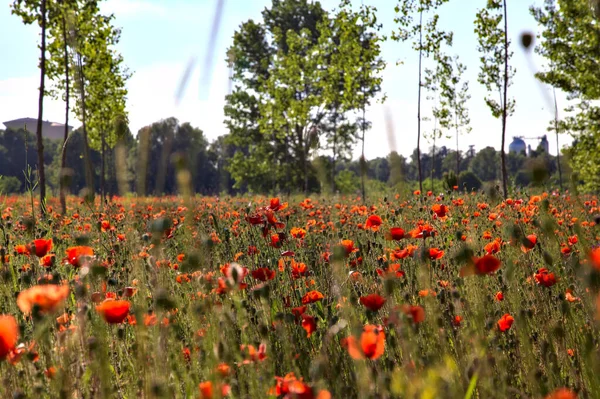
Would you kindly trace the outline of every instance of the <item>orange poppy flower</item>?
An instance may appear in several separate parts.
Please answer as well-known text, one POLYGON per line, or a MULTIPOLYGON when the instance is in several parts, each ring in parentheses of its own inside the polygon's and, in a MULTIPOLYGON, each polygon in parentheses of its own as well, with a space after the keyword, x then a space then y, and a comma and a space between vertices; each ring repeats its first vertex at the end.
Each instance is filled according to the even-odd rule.
POLYGON ((501 332, 504 332, 510 329, 514 321, 514 319, 509 313, 505 314, 499 319, 497 323, 498 327, 501 332))
POLYGON ((405 232, 402 228, 398 227, 393 227, 387 232, 385 236, 387 240, 393 240, 397 241, 403 239, 405 234, 405 232))
POLYGON ((565 299, 569 302, 575 302, 580 301, 580 298, 574 295, 572 291, 573 290, 568 289, 565 294, 565 299))
POLYGON ((69 289, 68 285, 57 285, 50 284, 46 285, 36 285, 19 293, 17 300, 17 305, 23 313, 27 315, 31 313, 32 309, 35 307, 42 313, 49 313, 54 311, 60 307, 69 294, 69 289))
POLYGON ((324 297, 324 295, 318 291, 314 290, 307 292, 302 298, 302 304, 308 304, 317 302, 321 301, 324 297))
POLYGON ((370 295, 360 297, 360 303, 368 309, 374 312, 378 311, 385 304, 386 300, 386 299, 377 294, 373 293, 374 294, 368 294, 370 295))
POLYGON ((93 248, 86 246, 77 246, 75 247, 71 247, 67 249, 67 259, 68 263, 75 267, 80 267, 80 258, 85 257, 94 257, 94 252, 93 248))
POLYGON ((370 215, 367 219, 365 223, 365 228, 370 229, 376 232, 379 228, 383 223, 383 222, 380 216, 376 215, 370 215))
POLYGON ((12 315, 0 315, 0 360, 5 358, 15 348, 18 338, 19 329, 17 323, 15 319, 12 315))
POLYGON ((100 304, 96 306, 96 310, 104 319, 107 323, 112 324, 118 324, 124 321, 129 313, 130 307, 130 302, 122 300, 107 299, 100 304))
POLYGON ((53 243, 52 239, 37 239, 33 241, 32 249, 37 257, 40 258, 44 257, 47 253, 51 251, 53 243))
POLYGON ((499 302, 503 301, 504 300, 504 296, 502 292, 500 291, 498 291, 495 295, 495 300, 499 302))
POLYGON ((356 360, 367 358, 372 360, 376 360, 383 355, 385 347, 385 335, 381 326, 369 325, 365 325, 359 341, 354 336, 350 336, 342 340, 342 346, 346 347, 350 356, 356 360))
POLYGON ((460 272, 460 276, 463 277, 473 275, 473 274, 480 275, 490 274, 496 272, 501 266, 501 261, 492 255, 485 255, 480 258, 474 258, 472 263, 462 268, 460 272))

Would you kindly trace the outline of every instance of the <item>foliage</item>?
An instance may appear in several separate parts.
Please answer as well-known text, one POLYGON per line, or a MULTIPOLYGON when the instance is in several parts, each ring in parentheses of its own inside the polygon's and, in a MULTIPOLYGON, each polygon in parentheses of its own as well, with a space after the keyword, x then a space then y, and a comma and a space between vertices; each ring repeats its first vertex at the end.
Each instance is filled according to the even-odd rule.
POLYGON ((311 168, 310 157, 319 148, 334 150, 334 159, 347 153, 355 138, 356 125, 349 121, 349 115, 360 107, 369 104, 369 100, 378 92, 381 81, 379 74, 384 65, 380 58, 379 38, 375 33, 377 25, 373 12, 368 6, 355 13, 345 3, 333 18, 316 3, 312 4, 304 0, 276 1, 262 13, 263 23, 248 21, 234 34, 233 44, 228 52, 229 62, 233 72, 234 91, 226 99, 225 114, 230 133, 229 142, 241 148, 241 152, 232 159, 228 168, 238 187, 245 185, 252 191, 290 190, 299 186, 308 191, 310 178, 316 174, 311 168))
POLYGON ((479 190, 482 186, 482 182, 476 174, 471 171, 462 171, 459 177, 460 188, 469 191, 475 191, 479 190))
POLYGON ((513 53, 510 49, 511 42, 508 38, 508 28, 506 0, 488 0, 486 6, 478 11, 475 21, 475 30, 478 40, 478 50, 481 54, 480 60, 481 64, 478 80, 489 92, 500 95, 497 100, 490 96, 485 97, 485 101, 494 117, 501 118, 502 123, 501 158, 501 173, 503 193, 505 199, 508 194, 505 149, 505 142, 507 118, 514 113, 515 105, 515 100, 508 97, 508 88, 511 84, 515 73, 514 68, 509 63, 513 53))
POLYGON ((17 177, 11 176, 0 176, 0 194, 4 194, 2 195, 17 193, 21 192, 22 183, 17 177))
POLYGON ((600 171, 597 147, 600 135, 598 124, 600 109, 594 102, 600 98, 600 77, 597 66, 600 55, 598 40, 600 36, 598 4, 585 0, 545 0, 543 6, 531 7, 532 14, 538 23, 544 28, 541 34, 541 42, 535 50, 548 61, 546 70, 535 74, 539 80, 565 92, 571 102, 566 108, 567 117, 560 121, 558 131, 571 133, 575 140, 570 152, 573 167, 577 169, 585 190, 596 191, 600 183, 600 171))
POLYGON ((26 216, 30 208, 25 197, 2 197, 1 300, 2 397, 62 396, 143 397, 208 397, 211 390, 225 397, 285 397, 293 389, 308 397, 406 397, 472 397, 505 398, 524 391, 536 398, 576 397, 596 397, 600 391, 599 362, 593 343, 598 334, 598 254, 592 247, 596 235, 593 218, 596 196, 581 197, 589 206, 570 195, 522 194, 502 202, 479 193, 465 194, 451 191, 444 195, 386 196, 365 204, 353 195, 321 199, 255 197, 121 198, 100 208, 100 200, 89 208, 73 197, 68 198, 68 213, 60 218, 51 210, 59 206, 54 198, 47 205, 52 219, 29 229, 26 216))

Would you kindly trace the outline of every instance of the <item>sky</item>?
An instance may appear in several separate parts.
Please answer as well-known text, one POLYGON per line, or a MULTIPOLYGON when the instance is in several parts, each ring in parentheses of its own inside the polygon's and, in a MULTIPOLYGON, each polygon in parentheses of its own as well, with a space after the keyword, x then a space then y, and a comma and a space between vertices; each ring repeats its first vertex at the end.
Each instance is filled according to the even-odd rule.
MULTIPOLYGON (((218 0, 104 0, 101 11, 115 14, 114 24, 122 29, 121 40, 117 48, 133 75, 127 84, 128 91, 127 108, 132 132, 161 119, 174 116, 181 122, 188 122, 202 129, 209 141, 227 133, 223 112, 224 98, 230 88, 229 73, 225 60, 226 49, 231 45, 233 33, 243 22, 252 19, 259 20, 263 9, 271 4, 271 0, 225 0, 212 64, 206 69, 205 61, 211 28, 218 0), (194 67, 181 101, 176 104, 176 93, 185 70, 195 60, 194 67)), ((373 123, 366 135, 365 154, 368 159, 387 155, 392 149, 408 157, 417 144, 417 122, 418 56, 409 44, 388 40, 382 44, 382 58, 388 63, 383 73, 382 91, 387 97, 386 101, 374 103, 367 111, 366 117, 373 123)), ((37 117, 39 74, 38 68, 40 29, 34 25, 25 26, 10 10, 11 0, 0 0, 0 122, 25 117, 37 117)), ((514 54, 511 62, 517 72, 508 95, 516 100, 516 110, 507 123, 506 150, 513 136, 537 137, 546 134, 546 129, 553 116, 553 107, 547 102, 551 90, 535 80, 533 73, 543 66, 544 60, 535 55, 529 57, 519 45, 521 32, 538 33, 539 28, 527 10, 533 4, 539 4, 542 0, 508 0, 509 37, 512 41, 514 54)), ((485 5, 486 0, 452 0, 440 9, 440 28, 454 32, 454 45, 446 52, 458 55, 467 68, 465 78, 469 81, 471 98, 468 104, 472 130, 470 134, 459 136, 459 146, 463 152, 473 145, 477 151, 489 145, 499 150, 501 146, 501 121, 492 116, 484 101, 487 90, 477 82, 480 64, 473 22, 477 9, 485 5)), ((393 21, 395 0, 362 0, 366 4, 376 6, 379 23, 384 24, 381 33, 389 37, 396 27, 393 21)), ((64 103, 61 99, 46 99, 44 103, 44 119, 56 122, 64 121, 64 103)), ((340 0, 321 0, 326 11, 335 9, 340 0)), ((437 140, 436 144, 455 148, 456 144, 453 138, 437 140)), ((556 140, 553 133, 549 138, 551 154, 556 154, 556 140)), ((426 135, 434 128, 432 121, 423 123, 422 130, 426 135)), ((431 104, 427 102, 423 107, 422 116, 430 114, 431 104)), ((425 137, 421 147, 426 151, 433 142, 425 137)), ((569 138, 561 135, 559 147, 569 144, 569 138)), ((559 107, 565 104, 565 96, 558 92, 559 107)), ((358 142, 354 152, 355 159, 361 154, 358 142)), ((360 0, 353 0, 353 6, 360 7, 360 0)), ((528 140, 534 149, 538 140, 528 140)))

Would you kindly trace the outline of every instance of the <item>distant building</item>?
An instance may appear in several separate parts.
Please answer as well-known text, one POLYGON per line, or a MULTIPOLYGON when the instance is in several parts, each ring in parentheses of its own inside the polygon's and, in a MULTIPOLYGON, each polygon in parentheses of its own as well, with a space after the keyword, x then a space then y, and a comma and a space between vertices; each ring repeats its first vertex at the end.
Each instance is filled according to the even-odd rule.
POLYGON ((549 145, 546 134, 545 135, 541 137, 539 144, 544 150, 547 153, 545 154, 549 154, 549 145))
MULTIPOLYGON (((42 121, 42 136, 49 139, 55 140, 64 139, 64 135, 65 125, 61 123, 42 121)), ((29 132, 36 133, 38 119, 34 118, 22 118, 4 122, 2 123, 8 128, 15 130, 24 129, 26 127, 29 132)), ((68 126, 69 133, 74 129, 70 126, 68 126)))
POLYGON ((513 141, 510 143, 509 148, 509 152, 514 153, 519 153, 526 154, 527 148, 525 141, 518 137, 513 137, 513 141))

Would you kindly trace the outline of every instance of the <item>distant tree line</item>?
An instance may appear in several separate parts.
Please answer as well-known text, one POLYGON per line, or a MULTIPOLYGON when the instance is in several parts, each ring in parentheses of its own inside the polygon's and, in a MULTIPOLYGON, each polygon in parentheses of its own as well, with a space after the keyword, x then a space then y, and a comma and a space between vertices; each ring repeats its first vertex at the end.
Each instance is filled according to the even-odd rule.
MULTIPOLYGON (((140 195, 176 194, 181 192, 180 174, 185 174, 188 187, 192 192, 207 195, 227 194, 232 195, 254 191, 248 185, 236 183, 230 171, 236 154, 244 150, 229 141, 227 134, 209 143, 202 130, 187 123, 180 123, 173 117, 142 127, 135 138, 127 128, 120 145, 106 151, 105 181, 107 194, 118 195, 133 193, 140 195)), ((34 182, 37 169, 36 138, 30 131, 9 129, 0 133, 0 193, 21 193, 27 190, 26 170, 31 169, 34 182)), ((366 188, 368 194, 419 189, 417 153, 416 148, 408 159, 394 151, 386 157, 379 157, 365 162, 366 188)), ((309 162, 308 193, 331 193, 360 194, 362 166, 360 160, 335 161, 330 155, 317 155, 309 162)), ((515 186, 522 187, 537 184, 557 184, 556 157, 548 155, 541 146, 528 155, 507 153, 507 168, 510 182, 515 186)), ((499 184, 501 179, 500 153, 490 146, 476 152, 458 153, 460 190, 479 190, 486 184, 499 184)), ((441 146, 421 153, 421 171, 427 178, 423 180, 423 190, 437 192, 454 188, 457 159, 457 151, 441 146)), ((63 178, 69 193, 80 194, 87 187, 84 169, 84 142, 81 128, 70 133, 65 149, 66 157, 63 178)), ((57 194, 60 189, 62 142, 45 139, 44 161, 50 190, 57 194)), ((91 148, 90 153, 93 169, 94 186, 99 188, 102 172, 100 151, 91 148)), ((289 194, 305 191, 301 183, 294 187, 288 187, 289 194)), ((283 192, 276 188, 260 192, 274 194, 283 192)), ((567 162, 561 162, 564 170, 567 162)))

